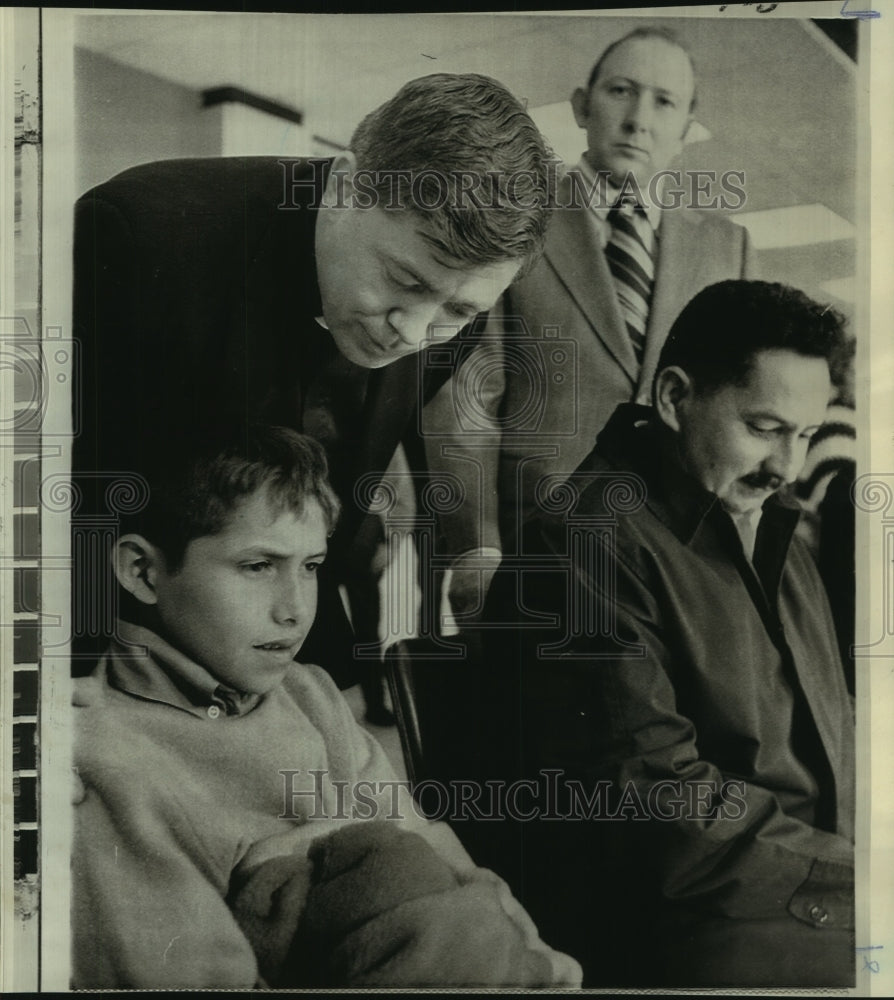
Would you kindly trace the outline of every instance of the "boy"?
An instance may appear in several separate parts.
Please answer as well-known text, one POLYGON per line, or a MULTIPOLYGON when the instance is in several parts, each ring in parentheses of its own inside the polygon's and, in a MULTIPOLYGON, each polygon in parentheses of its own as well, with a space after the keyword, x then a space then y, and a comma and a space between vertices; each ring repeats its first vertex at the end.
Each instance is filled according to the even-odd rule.
MULTIPOLYGON (((265 984, 271 969, 277 974, 304 907, 302 886, 309 889, 307 908, 316 928, 333 925, 325 900, 355 909, 355 895, 346 899, 324 883, 327 862, 336 878, 345 851, 363 854, 363 845, 343 838, 349 820, 390 817, 392 823, 369 823, 373 843, 387 827, 386 848, 375 855, 401 875, 400 846, 419 855, 420 841, 400 828, 422 832, 421 887, 460 892, 465 904, 488 914, 498 940, 526 958, 525 986, 580 982, 575 963, 543 946, 526 915, 491 874, 477 869, 445 824, 422 823, 404 800, 380 746, 356 724, 343 697, 322 669, 293 662, 316 613, 316 574, 338 514, 321 445, 286 428, 255 427, 219 447, 207 442, 194 454, 186 445, 154 479, 150 504, 135 527, 116 541, 114 570, 129 605, 117 635, 91 675, 75 682, 75 761, 78 785, 73 854, 74 985, 78 987, 252 987, 265 984), (280 911, 260 913, 250 895, 273 883, 280 911), (311 841, 334 831, 328 863, 316 844, 313 865, 303 862, 311 841), (363 784, 366 809, 358 809, 350 794, 363 784), (290 878, 280 879, 276 865, 285 857, 290 878), (266 954, 278 942, 278 956, 266 954)), ((456 983, 464 962, 463 954, 439 954, 434 961, 416 954, 393 973, 456 983)), ((377 946, 389 947, 389 922, 380 919, 373 928, 377 946)), ((355 963, 340 985, 362 982, 355 963)), ((401 907, 394 897, 365 915, 401 907)))

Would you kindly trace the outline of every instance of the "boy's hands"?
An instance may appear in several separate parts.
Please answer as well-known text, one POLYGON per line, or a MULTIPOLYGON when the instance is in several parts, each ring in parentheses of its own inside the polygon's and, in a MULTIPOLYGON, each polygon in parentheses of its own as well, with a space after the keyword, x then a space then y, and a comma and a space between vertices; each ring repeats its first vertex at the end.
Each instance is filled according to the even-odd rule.
POLYGON ((540 937, 536 926, 528 913, 513 894, 508 884, 495 873, 487 869, 477 868, 475 875, 467 881, 478 881, 493 884, 503 910, 516 925, 524 936, 525 945, 531 950, 542 952, 551 964, 552 970, 552 985, 579 988, 582 982, 582 969, 579 963, 569 955, 557 951, 548 946, 540 937))
POLYGON ((284 987, 386 987, 459 986, 580 987, 582 974, 577 961, 548 947, 540 938, 533 921, 501 878, 488 870, 473 868, 459 872, 440 856, 424 837, 383 820, 348 824, 314 840, 306 856, 298 842, 308 836, 304 827, 253 845, 232 881, 230 902, 237 919, 256 950, 262 975, 270 985, 284 987))
POLYGON ((309 985, 338 987, 507 986, 534 987, 581 985, 581 967, 571 958, 553 951, 540 938, 532 921, 500 877, 481 869, 458 875, 420 834, 407 832, 386 821, 354 824, 315 842, 308 853, 314 865, 313 880, 302 921, 287 966, 295 971, 313 968, 318 977, 309 985))

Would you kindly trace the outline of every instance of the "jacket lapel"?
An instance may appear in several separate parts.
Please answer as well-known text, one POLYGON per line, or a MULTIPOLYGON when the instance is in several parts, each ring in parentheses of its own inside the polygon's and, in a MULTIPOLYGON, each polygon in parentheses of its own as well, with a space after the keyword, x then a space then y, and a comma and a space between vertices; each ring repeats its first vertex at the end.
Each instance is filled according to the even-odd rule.
POLYGON ((613 281, 594 222, 587 209, 559 209, 553 221, 544 256, 590 323, 596 336, 635 385, 638 367, 615 292, 613 281))
POLYGON ((670 328, 682 308, 702 285, 700 276, 692 265, 702 256, 696 253, 699 217, 690 212, 681 210, 663 211, 657 237, 657 256, 655 268, 655 281, 647 326, 646 348, 641 372, 639 373, 637 395, 650 399, 652 382, 662 348, 670 328))

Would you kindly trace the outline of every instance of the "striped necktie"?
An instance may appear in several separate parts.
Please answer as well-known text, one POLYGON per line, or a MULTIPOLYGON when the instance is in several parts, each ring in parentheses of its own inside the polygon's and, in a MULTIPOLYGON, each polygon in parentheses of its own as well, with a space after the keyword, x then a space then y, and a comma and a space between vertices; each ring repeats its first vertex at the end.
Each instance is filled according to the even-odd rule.
POLYGON ((644 243, 635 223, 634 212, 644 213, 642 208, 628 202, 615 207, 609 212, 608 221, 612 228, 612 234, 605 248, 606 257, 615 282, 616 291, 637 361, 642 364, 645 342, 646 327, 654 282, 654 262, 650 250, 644 243))

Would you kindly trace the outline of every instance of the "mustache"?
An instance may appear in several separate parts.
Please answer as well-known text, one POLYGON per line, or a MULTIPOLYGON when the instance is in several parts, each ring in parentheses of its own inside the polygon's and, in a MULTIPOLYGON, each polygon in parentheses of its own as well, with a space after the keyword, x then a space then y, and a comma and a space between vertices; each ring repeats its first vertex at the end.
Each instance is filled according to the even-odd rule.
POLYGON ((774 491, 780 489, 784 484, 784 480, 775 474, 756 472, 743 477, 743 480, 748 486, 755 489, 770 490, 774 491))

